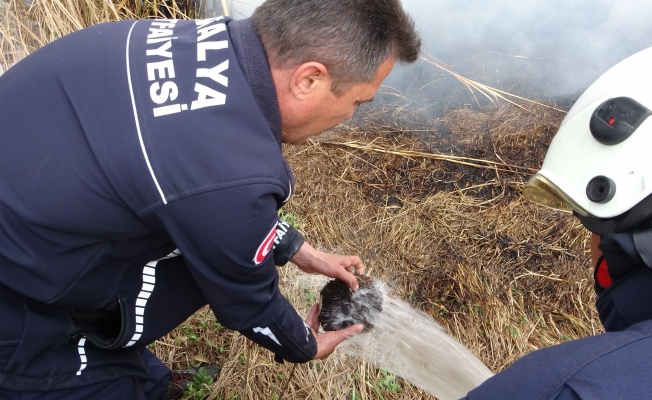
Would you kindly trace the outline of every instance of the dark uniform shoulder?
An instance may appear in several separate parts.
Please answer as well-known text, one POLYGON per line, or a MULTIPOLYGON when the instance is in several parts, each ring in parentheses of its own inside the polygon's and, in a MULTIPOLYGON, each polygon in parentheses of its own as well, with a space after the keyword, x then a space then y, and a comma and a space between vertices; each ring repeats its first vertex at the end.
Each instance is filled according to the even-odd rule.
POLYGON ((593 398, 615 399, 619 398, 636 399, 652 398, 652 393, 646 390, 649 380, 649 371, 652 366, 652 321, 645 321, 621 332, 606 333, 569 342, 536 351, 521 358, 508 368, 491 378, 468 394, 467 399, 471 400, 486 399, 556 399, 593 398))

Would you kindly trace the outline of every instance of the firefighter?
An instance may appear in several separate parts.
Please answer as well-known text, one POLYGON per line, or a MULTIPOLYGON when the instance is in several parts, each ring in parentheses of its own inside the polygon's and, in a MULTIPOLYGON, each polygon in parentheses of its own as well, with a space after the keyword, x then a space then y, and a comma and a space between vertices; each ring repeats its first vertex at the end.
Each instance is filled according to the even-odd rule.
POLYGON ((652 117, 652 47, 626 59, 608 71, 587 89, 570 110, 550 146, 540 171, 529 180, 524 189, 525 197, 542 206, 573 213, 592 234, 592 259, 595 269, 596 306, 606 333, 539 350, 521 358, 508 368, 491 378, 467 395, 468 400, 491 399, 652 399, 652 250, 652 117))

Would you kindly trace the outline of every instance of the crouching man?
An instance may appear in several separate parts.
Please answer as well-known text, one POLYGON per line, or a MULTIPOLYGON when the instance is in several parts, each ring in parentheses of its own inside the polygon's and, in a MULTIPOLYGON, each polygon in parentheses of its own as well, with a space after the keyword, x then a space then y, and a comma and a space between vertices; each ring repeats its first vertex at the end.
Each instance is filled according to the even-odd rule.
POLYGON ((279 291, 276 267, 292 260, 301 270, 340 279, 355 289, 358 283, 351 272, 365 270, 359 257, 322 253, 304 242, 302 235, 278 217, 277 210, 289 201, 295 186, 293 175, 281 152, 281 143, 298 144, 352 116, 358 105, 370 101, 396 62, 415 62, 420 48, 420 39, 398 0, 268 0, 248 19, 236 21, 221 17, 202 20, 131 20, 97 25, 64 37, 35 52, 0 76, 0 350, 0 398, 79 399, 158 399, 166 388, 170 371, 146 348, 208 302, 221 324, 240 333, 274 353, 277 359, 297 363, 327 357, 340 342, 363 327, 318 335, 314 307, 306 323, 279 291))

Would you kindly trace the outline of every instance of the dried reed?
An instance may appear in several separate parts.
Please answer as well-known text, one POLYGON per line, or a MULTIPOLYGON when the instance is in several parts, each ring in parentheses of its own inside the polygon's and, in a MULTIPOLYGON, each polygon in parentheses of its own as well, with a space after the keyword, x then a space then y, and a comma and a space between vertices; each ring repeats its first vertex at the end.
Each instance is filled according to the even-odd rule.
POLYGON ((475 97, 474 90, 486 97, 492 104, 497 105, 497 100, 503 100, 527 112, 530 112, 530 110, 508 98, 513 98, 542 107, 548 108, 555 111, 565 114, 567 111, 551 106, 529 99, 504 91, 483 84, 470 79, 458 74, 436 62, 430 59, 435 58, 428 54, 429 57, 421 56, 420 58, 427 63, 436 67, 452 75, 464 85, 472 93, 477 104, 479 105, 479 103, 475 97))

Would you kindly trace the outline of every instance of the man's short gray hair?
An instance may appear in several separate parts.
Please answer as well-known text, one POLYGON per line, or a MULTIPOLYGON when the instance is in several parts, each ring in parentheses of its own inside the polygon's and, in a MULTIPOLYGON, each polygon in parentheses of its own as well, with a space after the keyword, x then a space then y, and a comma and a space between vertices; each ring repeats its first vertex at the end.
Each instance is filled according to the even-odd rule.
POLYGON ((272 67, 281 68, 296 66, 306 62, 314 61, 325 64, 333 80, 332 91, 337 95, 342 94, 350 84, 368 82, 372 81, 380 65, 392 56, 401 62, 414 62, 419 55, 421 44, 420 38, 414 27, 414 21, 404 10, 399 0, 268 0, 256 9, 252 17, 252 23, 262 40, 272 67))

